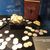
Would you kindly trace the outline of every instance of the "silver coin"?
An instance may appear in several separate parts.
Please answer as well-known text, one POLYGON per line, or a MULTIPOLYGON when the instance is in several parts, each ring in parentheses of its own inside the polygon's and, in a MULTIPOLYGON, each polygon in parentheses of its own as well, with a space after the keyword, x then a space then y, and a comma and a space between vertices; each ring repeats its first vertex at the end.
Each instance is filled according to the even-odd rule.
POLYGON ((4 33, 7 34, 9 33, 9 30, 5 30, 4 33))
POLYGON ((7 20, 10 20, 10 18, 7 18, 7 20))
POLYGON ((2 21, 6 21, 6 18, 3 18, 2 21))
POLYGON ((14 34, 10 34, 9 37, 12 38, 14 37, 14 34))
POLYGON ((33 45, 31 41, 26 42, 29 44, 27 45, 31 47, 33 45))
POLYGON ((17 45, 17 49, 18 47, 19 49, 23 47, 21 43, 18 43, 17 45))
POLYGON ((30 21, 26 24, 32 24, 32 22, 30 21))
POLYGON ((12 38, 8 37, 5 39, 7 42, 11 40, 11 39, 12 38))
POLYGON ((23 39, 21 40, 25 41, 29 39, 29 36, 25 36, 21 38, 23 39))
POLYGON ((32 36, 32 33, 30 32, 29 31, 28 36, 32 36))
POLYGON ((7 45, 7 43, 9 42, 5 41, 1 44, 3 45, 7 45))
POLYGON ((3 24, 2 20, 1 22, 0 20, 0 26, 4 25, 3 24))
POLYGON ((5 39, 0 39, 0 43, 2 43, 4 40, 5 39))
POLYGON ((4 34, 0 34, 0 37, 4 36, 2 35, 4 34))
POLYGON ((17 50, 17 48, 18 50, 17 45, 13 45, 12 48, 13 50, 17 50))
POLYGON ((26 22, 29 22, 29 20, 26 20, 26 22))
POLYGON ((14 38, 13 41, 14 46, 16 44, 18 44, 19 40, 18 38, 14 38))
POLYGON ((22 45, 26 48, 30 47, 29 46, 27 42, 26 42, 22 45))
POLYGON ((28 34, 28 30, 27 32, 25 29, 24 34, 28 34))
POLYGON ((0 50, 3 50, 7 47, 5 45, 1 45, 0 48, 0 50))
POLYGON ((43 32, 39 32, 39 35, 44 35, 44 33, 43 32))

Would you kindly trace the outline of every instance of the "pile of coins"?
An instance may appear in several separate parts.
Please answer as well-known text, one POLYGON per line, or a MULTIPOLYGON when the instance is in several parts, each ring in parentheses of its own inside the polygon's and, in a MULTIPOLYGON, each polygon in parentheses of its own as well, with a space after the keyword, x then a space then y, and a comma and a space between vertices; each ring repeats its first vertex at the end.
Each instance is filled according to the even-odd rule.
POLYGON ((40 26, 40 22, 37 20, 32 22, 34 23, 32 24, 38 25, 36 26, 40 26))
MULTIPOLYGON (((11 38, 10 37, 4 38, 6 39, 2 38, 3 36, 2 32, 0 35, 1 39, 0 37, 0 50, 4 50, 6 47, 8 43, 9 40, 10 42, 11 38)), ((9 30, 5 30, 4 33, 7 34, 9 33, 9 30)))
POLYGON ((30 41, 26 42, 22 45, 26 48, 30 47, 34 44, 30 41))
POLYGON ((25 36, 21 38, 23 39, 21 40, 25 41, 29 39, 29 36, 25 36))
POLYGON ((10 21, 15 24, 21 24, 22 20, 23 22, 23 17, 16 14, 12 14, 10 21))
MULTIPOLYGON (((12 50, 22 49, 20 48, 25 47, 27 48, 28 47, 24 44, 27 43, 29 48, 30 47, 32 46, 32 42, 30 41, 26 42, 28 39, 29 41, 29 36, 24 36, 22 37, 22 41, 24 41, 23 45, 21 41, 21 43, 19 43, 19 39, 17 38, 13 38, 16 36, 13 34, 8 34, 11 32, 8 30, 4 30, 4 34, 6 35, 10 35, 8 37, 2 38, 3 36, 2 32, 0 35, 1 39, 0 37, 0 50, 3 50, 7 47, 5 46, 9 47, 8 44, 12 39, 13 41, 12 40, 13 45, 11 47, 12 50), (29 44, 30 42, 30 46, 29 44)), ((4 19, 0 20, 1 26, 4 24, 2 23, 7 21, 5 20, 9 20, 10 22, 10 18, 5 19, 7 18, 2 18, 4 19)), ((23 21, 25 21, 29 24, 33 23, 32 22, 28 20, 23 19, 23 21)), ((11 45, 11 44, 10 43, 10 45, 11 45)))
POLYGON ((7 20, 8 19, 4 18, 0 20, 0 29, 4 27, 7 23, 6 19, 7 20))
MULTIPOLYGON (((22 37, 21 40, 22 40, 22 42, 19 41, 19 38, 15 38, 15 34, 10 34, 10 31, 9 30, 4 30, 4 33, 5 35, 10 35, 7 37, 5 39, 1 37, 3 37, 3 34, 2 33, 0 33, 0 50, 4 50, 9 42, 12 40, 12 42, 11 42, 13 45, 11 47, 12 50, 17 50, 17 49, 21 49, 22 47, 28 48, 28 47, 31 47, 33 44, 32 41, 28 39, 30 39, 30 37, 37 37, 39 35, 41 36, 41 35, 47 34, 48 32, 47 30, 43 30, 43 29, 35 29, 29 26, 27 26, 25 27, 25 31, 24 31, 25 36, 22 37), (24 42, 22 43, 22 42, 24 42)), ((23 19, 23 21, 27 22, 27 24, 31 24, 33 23, 37 25, 40 26, 40 22, 39 21, 34 21, 34 22, 32 22, 28 20, 23 19)), ((0 22, 1 23, 0 26, 2 26, 4 21, 6 21, 6 18, 3 18, 2 20, 0 20, 0 22)), ((7 18, 7 20, 10 20, 10 18, 7 18)), ((11 45, 11 44, 10 45, 11 45)))
MULTIPOLYGON (((31 41, 29 41, 29 36, 24 36, 22 37, 22 41, 24 41, 23 43, 19 41, 19 39, 18 38, 15 38, 15 34, 10 34, 10 31, 9 30, 4 30, 4 33, 5 35, 10 35, 4 39, 4 38, 2 38, 3 37, 3 34, 0 34, 0 36, 1 38, 0 38, 0 50, 4 50, 6 48, 6 46, 9 47, 8 44, 12 40, 12 42, 11 42, 13 45, 11 47, 12 50, 17 50, 17 49, 21 49, 23 46, 25 48, 31 47, 33 44, 31 41), (28 41, 27 40, 28 40, 28 41), (27 42, 26 42, 27 41, 27 42)), ((11 44, 10 45, 11 45, 11 44)))
POLYGON ((30 41, 32 40, 29 41, 30 37, 37 37, 39 34, 41 36, 48 33, 48 31, 47 30, 39 29, 34 29, 31 27, 30 26, 26 26, 25 29, 24 34, 27 36, 22 37, 22 40, 26 42, 22 45, 26 48, 30 47, 34 44, 30 41))
MULTIPOLYGON (((22 43, 19 43, 19 39, 17 38, 13 38, 16 36, 14 34, 10 34, 9 36, 4 39, 3 37, 2 39, 3 35, 3 34, 0 34, 0 38, 1 36, 0 41, 0 50, 4 50, 10 41, 13 40, 12 44, 13 42, 13 44, 11 48, 13 49, 11 50, 14 50, 19 49, 23 47, 22 43)), ((4 34, 6 35, 8 35, 10 31, 8 30, 4 30, 4 34)), ((10 45, 11 45, 11 44, 10 43, 10 45)))
POLYGON ((28 25, 33 23, 32 22, 32 21, 24 19, 22 20, 25 21, 28 25))
POLYGON ((34 36, 35 37, 39 35, 43 35, 49 32, 47 30, 39 29, 34 29, 31 27, 27 26, 25 27, 26 31, 25 29, 24 34, 25 34, 29 36, 34 36), (28 30, 29 30, 29 31, 28 32, 28 30))
POLYGON ((18 38, 14 38, 13 41, 13 43, 12 50, 16 50, 22 48, 23 47, 22 43, 19 43, 19 39, 18 38))

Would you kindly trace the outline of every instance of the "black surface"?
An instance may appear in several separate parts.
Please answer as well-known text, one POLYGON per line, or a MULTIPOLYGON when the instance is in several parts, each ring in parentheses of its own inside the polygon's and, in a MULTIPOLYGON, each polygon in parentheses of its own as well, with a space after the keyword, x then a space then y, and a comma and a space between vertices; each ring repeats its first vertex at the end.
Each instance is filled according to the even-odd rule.
MULTIPOLYGON (((26 34, 23 33, 25 29, 11 29, 9 23, 7 25, 0 30, 0 33, 4 34, 3 35, 2 39, 3 38, 4 40, 7 36, 8 38, 10 34, 15 34, 15 37, 14 38, 19 38, 19 42, 23 44, 25 42, 22 41, 22 37, 26 34), (4 32, 5 30, 9 30, 11 32, 9 34, 5 34, 4 32)), ((7 47, 3 50, 13 50, 11 49, 12 43, 12 41, 13 39, 12 40, 8 42, 7 47)), ((34 44, 32 47, 26 48, 23 47, 22 49, 17 49, 20 50, 36 50, 34 48, 34 44)), ((27 41, 32 41, 33 43, 32 38, 31 36, 30 39, 27 41)), ((1 17, 0 19, 2 19, 1 17)))
MULTIPOLYGON (((21 27, 21 29, 11 29, 9 23, 10 22, 7 22, 8 24, 0 30, 0 34, 1 32, 3 35, 2 39, 3 38, 6 39, 4 38, 9 37, 10 34, 15 34, 15 37, 14 38, 19 38, 19 42, 23 44, 25 42, 22 41, 22 37, 26 35, 23 33, 25 29, 21 27), (5 30, 9 30, 11 32, 8 34, 4 34, 4 32, 5 30)), ((11 49, 12 43, 12 41, 13 39, 10 41, 9 41, 5 50, 13 50, 11 49)), ((33 45, 33 46, 28 48, 24 48, 24 47, 20 49, 17 50, 35 50, 34 46, 34 42, 33 45)), ((31 26, 36 29, 40 29, 41 28, 33 24, 32 24, 28 26, 31 26)), ((29 40, 26 41, 32 41, 33 42, 32 38, 31 36, 29 40)), ((46 35, 44 34, 43 36, 47 36, 47 33, 46 35)), ((28 24, 26 22, 26 27, 28 24)), ((0 19, 2 19, 1 17, 0 19)), ((12 28, 14 28, 13 26, 12 28)), ((15 27, 16 27, 16 26, 15 25, 15 27)))

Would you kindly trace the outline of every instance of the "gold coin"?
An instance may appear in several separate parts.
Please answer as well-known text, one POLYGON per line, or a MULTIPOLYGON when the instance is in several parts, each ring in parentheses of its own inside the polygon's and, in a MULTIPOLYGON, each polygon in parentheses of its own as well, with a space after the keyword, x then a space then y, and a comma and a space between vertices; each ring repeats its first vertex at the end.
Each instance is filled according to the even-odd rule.
POLYGON ((49 32, 47 30, 43 30, 44 34, 45 33, 49 32))
POLYGON ((37 37, 38 35, 35 33, 33 33, 33 37, 37 37))
POLYGON ((32 33, 30 32, 29 31, 28 36, 32 36, 32 33))
POLYGON ((27 42, 30 47, 33 45, 31 41, 29 41, 27 42))
POLYGON ((26 48, 28 48, 29 47, 27 42, 26 42, 22 45, 26 48))
POLYGON ((44 33, 43 32, 39 32, 39 35, 43 35, 44 33))
POLYGON ((37 20, 32 22, 34 23, 32 24, 37 24, 35 25, 40 26, 40 22, 37 20))

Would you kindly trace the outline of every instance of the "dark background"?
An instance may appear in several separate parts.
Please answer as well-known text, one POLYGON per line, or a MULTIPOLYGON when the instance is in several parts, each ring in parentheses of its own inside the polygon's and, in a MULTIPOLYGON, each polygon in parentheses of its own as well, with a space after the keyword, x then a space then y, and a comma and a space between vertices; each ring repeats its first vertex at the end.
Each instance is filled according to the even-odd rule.
POLYGON ((50 0, 41 0, 40 11, 40 19, 42 23, 42 27, 43 29, 47 29, 49 32, 48 36, 49 34, 50 36, 50 0))

